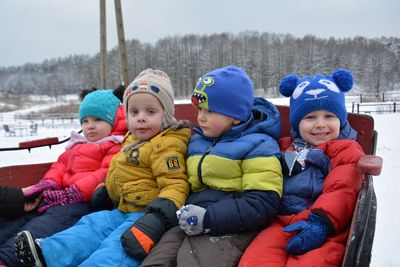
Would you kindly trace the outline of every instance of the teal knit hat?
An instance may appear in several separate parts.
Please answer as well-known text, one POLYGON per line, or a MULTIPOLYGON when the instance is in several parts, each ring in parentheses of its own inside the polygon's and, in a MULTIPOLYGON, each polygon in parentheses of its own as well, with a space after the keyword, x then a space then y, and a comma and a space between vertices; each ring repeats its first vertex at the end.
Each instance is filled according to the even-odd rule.
POLYGON ((113 90, 107 90, 98 90, 88 94, 84 98, 80 106, 79 113, 80 118, 80 122, 82 125, 82 120, 86 117, 90 116, 94 116, 100 118, 108 123, 112 126, 114 125, 114 121, 116 114, 116 112, 121 102, 113 93, 113 90))

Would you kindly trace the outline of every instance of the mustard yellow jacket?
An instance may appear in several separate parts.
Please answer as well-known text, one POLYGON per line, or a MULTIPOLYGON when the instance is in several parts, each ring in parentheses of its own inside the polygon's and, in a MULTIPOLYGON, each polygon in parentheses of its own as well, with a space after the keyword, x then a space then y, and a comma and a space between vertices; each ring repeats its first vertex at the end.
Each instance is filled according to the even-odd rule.
POLYGON ((185 203, 189 193, 189 185, 187 180, 185 159, 187 151, 187 145, 192 131, 188 128, 182 128, 175 130, 170 128, 163 131, 148 141, 137 144, 138 140, 130 133, 127 134, 123 142, 121 151, 114 156, 110 165, 106 180, 106 186, 110 197, 118 207, 121 212, 132 212, 143 211, 148 204, 156 198, 165 198, 173 201, 178 209, 185 203))

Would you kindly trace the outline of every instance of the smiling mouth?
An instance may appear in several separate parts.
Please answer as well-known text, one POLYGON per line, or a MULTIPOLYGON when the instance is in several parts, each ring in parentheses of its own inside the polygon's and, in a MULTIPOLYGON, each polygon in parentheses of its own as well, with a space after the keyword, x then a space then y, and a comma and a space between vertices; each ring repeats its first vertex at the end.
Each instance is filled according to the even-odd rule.
POLYGON ((329 132, 324 132, 320 133, 312 133, 313 136, 325 136, 329 135, 329 132))

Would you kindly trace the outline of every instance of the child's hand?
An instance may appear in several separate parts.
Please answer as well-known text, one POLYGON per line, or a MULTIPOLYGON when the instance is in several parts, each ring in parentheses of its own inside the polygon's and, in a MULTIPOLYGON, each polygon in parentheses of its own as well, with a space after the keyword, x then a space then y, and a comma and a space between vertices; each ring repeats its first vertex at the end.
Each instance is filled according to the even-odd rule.
POLYGON ((39 204, 41 200, 41 197, 38 197, 32 201, 25 201, 24 206, 24 210, 25 212, 29 212, 35 209, 39 204))
POLYGON ((83 201, 83 196, 82 198, 81 194, 77 188, 74 184, 73 184, 63 190, 47 190, 43 192, 43 204, 38 210, 39 212, 43 212, 47 210, 49 208, 60 205, 72 203, 78 203, 83 201))
POLYGON ((112 200, 110 198, 107 191, 106 187, 104 183, 100 183, 96 188, 92 196, 91 201, 91 206, 96 210, 102 210, 107 209, 109 210, 114 208, 114 204, 112 200))
POLYGON ((284 228, 284 232, 300 231, 297 235, 293 236, 289 241, 286 248, 286 251, 293 255, 298 255, 303 254, 313 249, 318 248, 324 243, 327 237, 328 233, 328 228, 319 215, 310 213, 308 221, 299 221, 295 223, 289 225, 284 228))
POLYGON ((176 212, 179 222, 180 227, 187 235, 192 236, 201 234, 205 232, 203 228, 203 224, 204 216, 207 210, 199 206, 193 205, 186 205, 176 212))
POLYGON ((22 188, 22 191, 25 197, 25 199, 33 200, 37 198, 43 191, 51 189, 51 190, 56 188, 57 186, 57 184, 53 181, 48 179, 46 180, 40 180, 37 184, 29 186, 29 187, 22 188))

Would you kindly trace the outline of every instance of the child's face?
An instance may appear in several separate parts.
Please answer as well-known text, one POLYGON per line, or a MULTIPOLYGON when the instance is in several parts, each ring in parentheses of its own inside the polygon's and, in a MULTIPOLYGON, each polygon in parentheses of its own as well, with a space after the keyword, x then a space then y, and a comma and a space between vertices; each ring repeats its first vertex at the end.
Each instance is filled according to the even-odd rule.
POLYGON ((197 121, 204 135, 211 138, 220 136, 221 135, 232 128, 235 125, 239 124, 240 122, 239 120, 229 117, 219 113, 210 111, 206 109, 199 108, 197 117, 197 121))
POLYGON ((337 139, 339 135, 340 129, 340 121, 338 117, 333 113, 328 111, 322 110, 317 110, 309 113, 300 121, 299 126, 299 132, 302 139, 308 143, 316 146, 325 142, 337 139))
POLYGON ((163 112, 164 110, 159 100, 154 96, 150 94, 146 93, 137 93, 129 98, 128 103, 128 127, 131 133, 133 133, 139 140, 144 141, 149 140, 160 132, 162 125, 163 112))
POLYGON ((91 142, 95 142, 105 137, 110 135, 112 130, 112 126, 108 123, 105 121, 100 119, 100 118, 93 116, 89 116, 82 119, 82 128, 84 136, 91 142))

